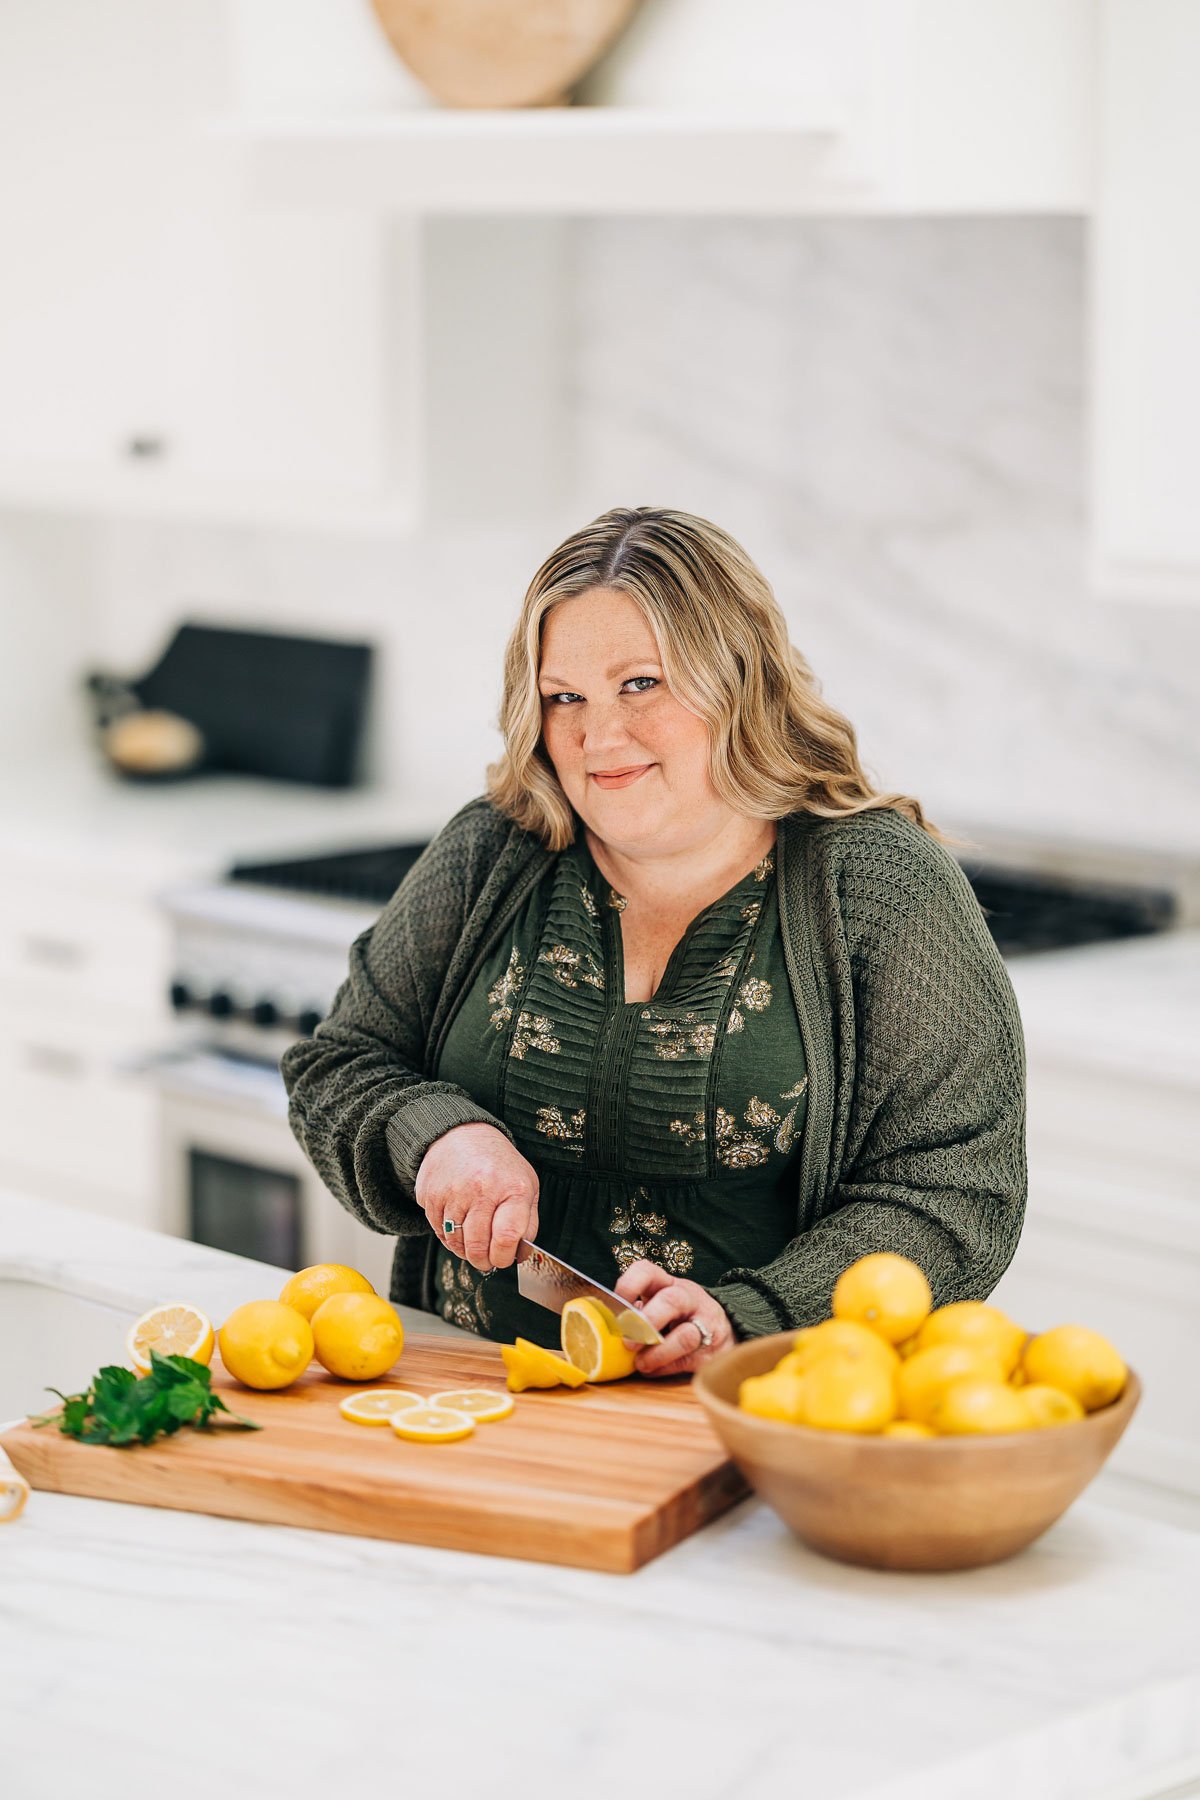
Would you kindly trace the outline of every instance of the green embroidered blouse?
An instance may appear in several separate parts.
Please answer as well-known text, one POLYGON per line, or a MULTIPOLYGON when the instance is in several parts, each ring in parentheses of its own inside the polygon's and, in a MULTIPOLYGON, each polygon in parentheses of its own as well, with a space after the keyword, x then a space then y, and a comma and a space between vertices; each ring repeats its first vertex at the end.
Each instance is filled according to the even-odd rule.
MULTIPOLYGON (((436 1072, 505 1124, 539 1176, 539 1242, 607 1284, 641 1256, 709 1287, 739 1265, 767 1264, 794 1236, 796 1162, 802 1142, 807 1084, 803 1043, 784 967, 773 853, 687 926, 650 1001, 626 1003, 619 913, 627 902, 603 878, 581 833, 526 901, 475 976, 446 1036, 436 1072)), ((453 1323, 496 1338, 557 1343, 558 1318, 520 1296, 512 1268, 484 1276, 439 1245, 436 1273, 437 1305, 453 1323)))

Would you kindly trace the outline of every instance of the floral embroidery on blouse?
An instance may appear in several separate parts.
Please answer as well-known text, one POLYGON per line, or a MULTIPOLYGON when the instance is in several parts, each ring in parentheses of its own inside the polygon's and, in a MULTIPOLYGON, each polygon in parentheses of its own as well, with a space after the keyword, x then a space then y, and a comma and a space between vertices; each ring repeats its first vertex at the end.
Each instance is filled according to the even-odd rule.
POLYGON ((773 850, 767 853, 754 869, 753 875, 756 882, 764 882, 774 869, 775 863, 773 850))
POLYGON ((636 1188, 632 1202, 616 1202, 610 1215, 609 1230, 614 1239, 613 1254, 622 1272, 642 1258, 655 1262, 670 1273, 683 1276, 694 1265, 694 1246, 686 1239, 666 1236, 670 1224, 662 1213, 641 1210, 638 1201, 649 1199, 646 1188, 636 1188))
POLYGON ((745 922, 753 922, 757 919, 762 909, 762 900, 754 900, 749 902, 741 909, 740 916, 745 922))
POLYGON ((471 1331, 478 1335, 480 1330, 480 1322, 470 1305, 464 1300, 449 1297, 444 1300, 442 1307, 442 1315, 446 1320, 462 1329, 471 1331))
POLYGON ((552 1022, 548 1017, 522 1010, 518 1016, 509 1051, 510 1056, 523 1060, 527 1049, 532 1048, 550 1054, 558 1054, 561 1048, 559 1040, 554 1036, 552 1022))
POLYGON ((578 1109, 566 1117, 557 1105, 537 1108, 536 1129, 549 1138, 559 1143, 574 1154, 582 1155, 584 1148, 583 1139, 586 1120, 586 1109, 578 1109))
POLYGON ((669 1121, 669 1130, 682 1139, 685 1144, 692 1145, 703 1143, 705 1139, 704 1111, 698 1111, 688 1120, 676 1118, 669 1121))
POLYGON ((525 980, 525 971, 520 962, 518 948, 514 945, 507 968, 501 977, 487 992, 487 998, 493 1009, 490 1016, 492 1024, 497 1031, 502 1031, 512 1020, 513 1003, 525 980))
POLYGON ((793 1102, 783 1118, 775 1107, 753 1094, 748 1101, 742 1122, 724 1108, 718 1107, 716 1118, 717 1160, 727 1167, 737 1169, 758 1167, 767 1161, 772 1147, 783 1155, 789 1153, 795 1141, 795 1122, 799 1100, 806 1091, 808 1078, 806 1074, 791 1088, 780 1095, 780 1100, 793 1102))
MULTIPOLYGON (((761 1131, 766 1122, 759 1110, 765 1106, 753 1096, 748 1104, 746 1127, 739 1132, 739 1120, 725 1108, 718 1106, 716 1113, 716 1153, 718 1161, 728 1168, 743 1169, 761 1166, 769 1157, 769 1146, 754 1134, 752 1127, 757 1126, 761 1131), (758 1113, 758 1117, 751 1117, 752 1112, 758 1113)), ((778 1114, 767 1106, 771 1124, 778 1123, 778 1114)))
POLYGON ((477 1334, 491 1332, 493 1319, 486 1295, 486 1277, 479 1274, 465 1261, 456 1262, 447 1251, 441 1261, 438 1273, 438 1284, 442 1291, 441 1314, 448 1321, 477 1334))
POLYGON ((549 965, 554 979, 564 987, 575 990, 581 981, 599 991, 604 991, 604 977, 591 952, 580 953, 563 944, 557 944, 540 953, 538 960, 549 965))
POLYGON ((582 883, 579 890, 586 914, 593 923, 598 922, 599 914, 593 894, 586 883, 582 883))
POLYGON ((795 1085, 780 1096, 781 1100, 793 1103, 781 1122, 774 1138, 775 1149, 784 1154, 789 1153, 795 1140, 795 1121, 799 1100, 806 1091, 808 1078, 806 1073, 795 1085))
POLYGON ((609 907, 618 912, 622 912, 626 909, 628 902, 626 897, 617 893, 610 889, 608 901, 609 907))
POLYGON ((652 1021, 648 1027, 649 1033, 658 1040, 655 1045, 655 1054, 660 1060, 677 1061, 690 1054, 700 1058, 711 1056, 715 1043, 716 1028, 712 1023, 697 1021, 694 1013, 685 1013, 681 1019, 665 1018, 652 1021))
POLYGON ((738 1002, 731 1009, 726 1028, 727 1034, 741 1032, 745 1026, 745 1011, 763 1013, 771 1004, 773 992, 770 982, 760 977, 748 977, 741 985, 738 991, 738 1002))

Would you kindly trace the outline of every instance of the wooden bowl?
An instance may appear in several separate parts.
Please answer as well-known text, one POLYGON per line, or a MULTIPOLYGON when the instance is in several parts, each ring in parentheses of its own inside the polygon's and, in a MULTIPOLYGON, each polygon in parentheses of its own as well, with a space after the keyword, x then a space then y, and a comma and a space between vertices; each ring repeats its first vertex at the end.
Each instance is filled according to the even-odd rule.
POLYGON ((625 26, 640 0, 372 0, 373 8, 393 48, 427 89, 447 106, 475 108, 530 107, 567 104, 569 93, 625 26))
POLYGON ((981 1566, 1003 1560, 1027 1547, 1061 1516, 1095 1476, 1119 1440, 1138 1403, 1142 1386, 1132 1369, 1119 1399, 1077 1422, 1016 1434, 907 1440, 821 1430, 760 1418, 737 1407, 739 1385, 746 1377, 766 1373, 792 1344, 794 1331, 744 1342, 702 1366, 692 1386, 717 1434, 750 1484, 808 1546, 838 1560, 871 1568, 941 1571, 981 1566))

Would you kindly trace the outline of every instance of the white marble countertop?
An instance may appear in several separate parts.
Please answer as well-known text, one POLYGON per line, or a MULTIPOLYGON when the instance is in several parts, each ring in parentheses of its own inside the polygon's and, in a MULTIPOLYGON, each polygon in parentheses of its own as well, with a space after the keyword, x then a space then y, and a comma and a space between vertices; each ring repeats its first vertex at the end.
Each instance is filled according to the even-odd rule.
POLYGON ((98 760, 75 753, 0 776, 0 850, 45 871, 89 869, 89 878, 109 888, 142 892, 149 882, 215 878, 232 862, 326 851, 374 842, 421 841, 433 835, 470 795, 405 794, 380 788, 329 789, 231 774, 212 774, 178 782, 132 783, 109 773, 98 760))
POLYGON ((1123 1072, 1131 1068, 1189 1088, 1200 1087, 1200 929, 1186 929, 1012 958, 1007 965, 1020 1008, 1029 1048, 1083 1065, 1123 1072))
MULTIPOLYGON (((990 1569, 946 1576, 886 1575, 846 1568, 807 1552, 764 1505, 753 1500, 634 1575, 622 1577, 34 1492, 22 1519, 0 1531, 0 1790, 18 1800, 129 1794, 168 1783, 174 1800, 217 1794, 323 1800, 386 1780, 389 1791, 591 1800, 636 1786, 684 1800, 750 1800, 794 1791, 862 1800, 1143 1800, 1200 1774, 1200 1536, 1114 1512, 1088 1497, 1022 1557, 990 1569)), ((276 1291, 281 1272, 39 1201, 0 1192, 0 1279, 23 1278, 139 1305, 186 1295, 219 1317, 237 1302, 276 1291)))

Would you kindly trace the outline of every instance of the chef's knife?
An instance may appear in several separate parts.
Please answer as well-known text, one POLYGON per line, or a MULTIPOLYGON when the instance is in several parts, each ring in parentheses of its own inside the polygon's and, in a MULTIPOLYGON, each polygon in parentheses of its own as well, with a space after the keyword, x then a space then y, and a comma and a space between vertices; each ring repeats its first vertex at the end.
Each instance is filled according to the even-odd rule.
POLYGON ((663 1341, 661 1333, 613 1290, 593 1280, 544 1249, 523 1238, 519 1242, 516 1254, 518 1289, 523 1296, 560 1314, 568 1300, 579 1297, 590 1297, 602 1303, 615 1316, 615 1328, 621 1336, 643 1344, 658 1344, 663 1341))

